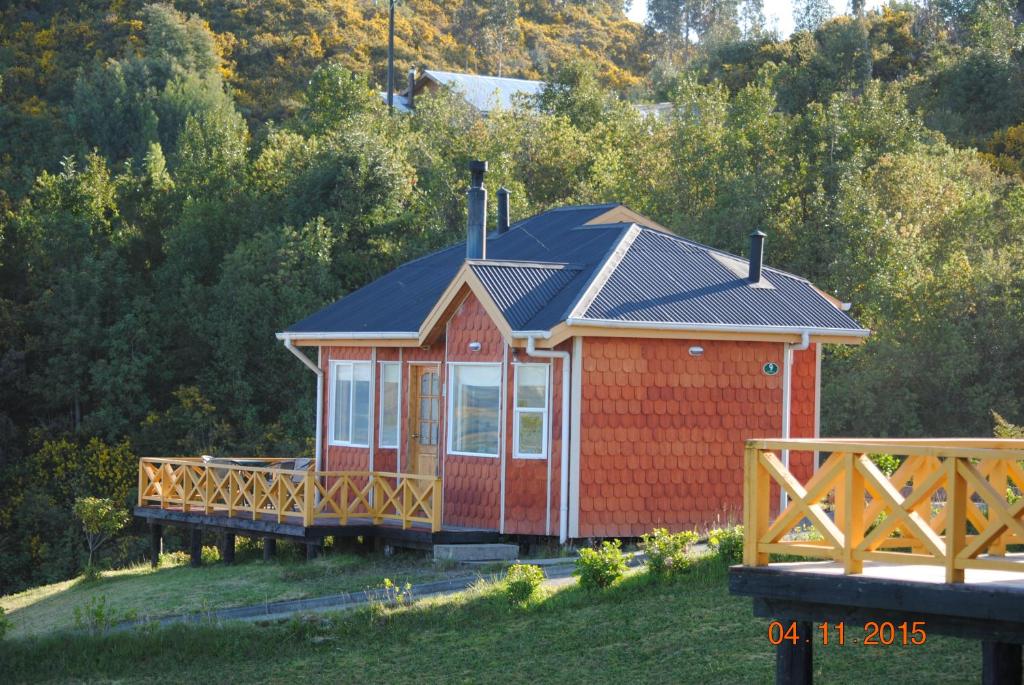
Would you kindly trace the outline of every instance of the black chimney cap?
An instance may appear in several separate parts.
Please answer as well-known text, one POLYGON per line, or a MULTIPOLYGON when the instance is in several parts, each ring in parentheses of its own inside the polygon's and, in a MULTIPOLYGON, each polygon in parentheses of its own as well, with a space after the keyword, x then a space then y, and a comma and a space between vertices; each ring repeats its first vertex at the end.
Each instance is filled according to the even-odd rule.
POLYGON ((485 160, 473 160, 469 162, 468 167, 471 172, 471 186, 475 188, 480 188, 483 184, 484 175, 488 170, 488 162, 485 160))

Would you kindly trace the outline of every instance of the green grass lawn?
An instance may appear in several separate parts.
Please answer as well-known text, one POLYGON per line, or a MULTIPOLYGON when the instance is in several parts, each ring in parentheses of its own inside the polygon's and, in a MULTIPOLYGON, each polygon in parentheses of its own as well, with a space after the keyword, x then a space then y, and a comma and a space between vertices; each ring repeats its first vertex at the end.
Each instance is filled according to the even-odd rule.
POLYGON ((13 625, 8 637, 18 638, 75 627, 75 607, 83 608, 103 598, 115 621, 134 617, 141 619, 227 607, 250 605, 263 602, 314 597, 379 587, 385 577, 400 584, 440 579, 454 574, 469 575, 466 569, 446 570, 421 555, 403 554, 389 558, 345 552, 329 554, 314 561, 289 560, 275 561, 250 560, 230 566, 218 562, 196 569, 181 565, 151 569, 148 564, 122 570, 106 572, 101 579, 90 582, 77 579, 40 587, 0 598, 0 603, 13 625))
MULTIPOLYGON (((750 601, 727 594, 724 569, 716 562, 701 574, 657 583, 643 572, 635 572, 608 590, 594 593, 570 585, 522 610, 509 607, 497 585, 482 583, 472 591, 389 610, 378 607, 327 616, 318 615, 267 625, 241 623, 147 628, 106 636, 56 636, 8 641, 0 651, 0 670, 8 681, 240 682, 439 683, 746 683, 769 682, 773 679, 773 650, 766 638, 766 621, 752 617, 750 601)), ((980 647, 975 643, 930 636, 925 645, 908 647, 816 646, 815 671, 820 683, 960 683, 979 679, 980 647)), ((848 637, 862 637, 861 631, 847 630, 848 637)))

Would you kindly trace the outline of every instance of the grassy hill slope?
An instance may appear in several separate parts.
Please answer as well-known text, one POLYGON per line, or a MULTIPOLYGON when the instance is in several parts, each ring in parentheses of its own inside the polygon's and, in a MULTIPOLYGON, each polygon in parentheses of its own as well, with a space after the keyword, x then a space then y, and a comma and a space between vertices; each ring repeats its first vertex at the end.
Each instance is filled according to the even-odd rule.
MULTIPOLYGON (((11 642, 0 653, 0 669, 15 682, 65 680, 170 681, 291 682, 302 681, 424 683, 459 682, 545 683, 550 682, 631 683, 741 683, 772 682, 775 649, 767 641, 767 621, 751 617, 750 601, 727 594, 724 566, 716 566, 672 582, 653 582, 646 573, 633 573, 605 592, 591 593, 572 585, 525 609, 511 609, 497 584, 482 584, 470 592, 396 609, 377 607, 331 617, 314 616, 268 625, 179 626, 99 637, 65 636, 11 642)), ((851 640, 864 637, 859 629, 846 630, 852 644, 815 647, 815 673, 824 683, 899 682, 907 684, 958 683, 978 676, 981 652, 974 643, 930 636, 924 646, 862 647, 851 640)))

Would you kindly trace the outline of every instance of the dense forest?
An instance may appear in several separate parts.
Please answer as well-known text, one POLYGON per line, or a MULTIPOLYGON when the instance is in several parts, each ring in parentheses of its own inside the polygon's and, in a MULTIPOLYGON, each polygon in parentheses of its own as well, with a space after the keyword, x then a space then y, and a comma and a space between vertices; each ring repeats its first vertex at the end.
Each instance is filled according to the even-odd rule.
MULTIPOLYGON (((829 351, 824 376, 823 431, 839 435, 986 435, 993 429, 993 411, 1017 423, 1024 417, 1024 74, 1020 8, 1003 0, 935 0, 831 17, 827 0, 798 0, 796 33, 786 39, 767 32, 759 0, 651 0, 644 26, 627 21, 623 4, 602 0, 408 0, 398 6, 397 62, 402 72, 411 65, 540 78, 550 83, 537 99, 483 119, 450 93, 421 98, 415 116, 389 116, 376 93, 384 79, 387 4, 360 0, 177 1, 90 0, 9 3, 0 13, 0 375, 0 592, 77 574, 85 554, 70 511, 75 496, 93 495, 132 501, 138 455, 216 453, 289 454, 311 451, 313 376, 277 344, 272 333, 408 259, 461 238, 467 159, 489 159, 493 184, 511 188, 515 217, 565 203, 620 201, 689 237, 739 253, 753 226, 768 232, 768 263, 800 273, 852 305, 855 318, 876 332, 865 346, 829 351), (669 117, 642 118, 629 102, 667 100, 675 105, 669 117)), ((110 564, 138 558, 140 541, 129 533, 107 552, 110 564)))

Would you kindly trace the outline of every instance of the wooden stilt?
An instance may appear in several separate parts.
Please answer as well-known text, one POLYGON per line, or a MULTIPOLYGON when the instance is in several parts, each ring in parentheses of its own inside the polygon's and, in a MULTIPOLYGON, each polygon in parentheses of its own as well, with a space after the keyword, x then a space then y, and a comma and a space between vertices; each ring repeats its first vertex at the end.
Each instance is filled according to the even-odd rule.
POLYGON ((270 537, 265 537, 263 540, 263 561, 270 561, 275 557, 276 553, 277 539, 270 537))
POLYGON ((193 527, 190 531, 190 544, 191 566, 197 568, 202 565, 202 529, 198 527, 193 527))
POLYGON ((307 561, 316 559, 318 555, 319 549, 319 543, 313 542, 309 543, 306 543, 306 557, 307 561))
MULTIPOLYGON (((795 621, 799 639, 796 644, 788 640, 784 640, 778 645, 776 655, 776 685, 810 685, 813 681, 812 641, 814 637, 811 623, 807 621, 795 621)), ((789 626, 790 621, 783 620, 783 625, 789 626)))
POLYGON ((1022 685, 1022 645, 1016 644, 983 641, 982 646, 982 685, 1022 685))
POLYGON ((159 524, 150 524, 150 531, 151 553, 151 567, 157 568, 159 564, 159 560, 162 549, 162 533, 163 527, 159 524))
POLYGON ((231 533, 224 533, 221 543, 221 555, 222 561, 226 564, 233 564, 235 561, 235 534, 231 533))

